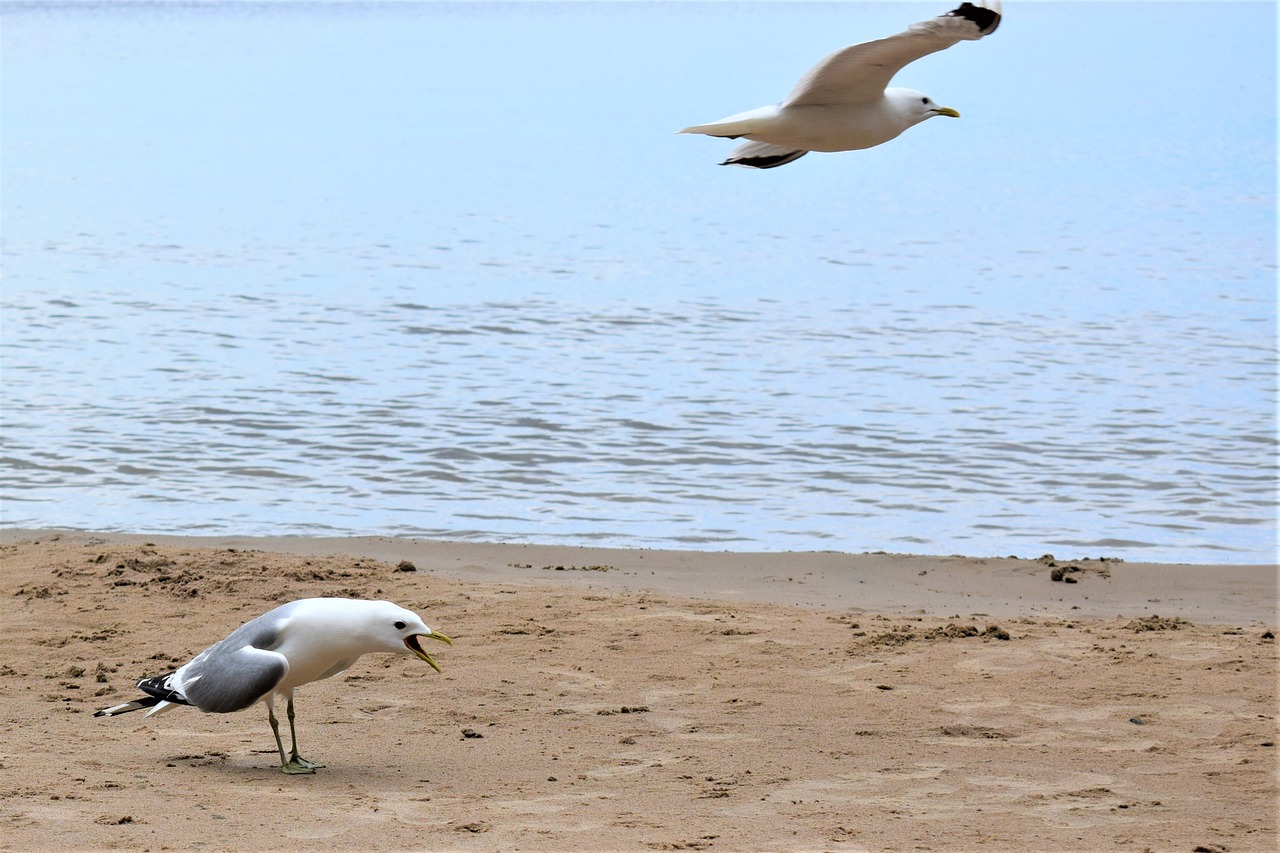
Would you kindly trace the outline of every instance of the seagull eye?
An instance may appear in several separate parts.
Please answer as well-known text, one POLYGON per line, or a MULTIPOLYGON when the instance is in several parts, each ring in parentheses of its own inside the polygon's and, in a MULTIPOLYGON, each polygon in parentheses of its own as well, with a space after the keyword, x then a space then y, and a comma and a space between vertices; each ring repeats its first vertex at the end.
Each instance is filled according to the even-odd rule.
POLYGON ((921 100, 922 104, 927 104, 929 103, 929 99, 927 97, 923 97, 921 100))
POLYGON ((398 630, 402 630, 406 627, 406 623, 402 621, 396 621, 393 626, 398 630))

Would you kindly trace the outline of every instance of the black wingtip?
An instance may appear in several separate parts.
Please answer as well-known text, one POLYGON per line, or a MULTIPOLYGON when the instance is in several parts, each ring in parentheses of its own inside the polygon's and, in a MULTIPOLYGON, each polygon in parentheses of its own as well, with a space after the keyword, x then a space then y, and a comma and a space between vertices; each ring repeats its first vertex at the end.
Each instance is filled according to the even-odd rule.
POLYGON ((768 169, 787 164, 803 156, 808 152, 803 150, 776 155, 751 157, 731 158, 724 161, 718 165, 735 165, 758 169, 768 169))
POLYGON ((983 36, 993 33, 998 27, 1001 20, 1001 15, 999 11, 974 4, 970 2, 964 2, 957 8, 948 13, 947 16, 961 17, 975 24, 983 36))
POLYGON ((160 703, 162 699, 152 696, 147 696, 122 704, 99 710, 93 713, 92 717, 109 717, 153 707, 160 703))
POLYGON ((147 704, 153 705, 163 701, 175 704, 190 704, 184 696, 168 686, 168 682, 173 673, 144 679, 137 682, 137 687, 151 697, 152 701, 147 704))

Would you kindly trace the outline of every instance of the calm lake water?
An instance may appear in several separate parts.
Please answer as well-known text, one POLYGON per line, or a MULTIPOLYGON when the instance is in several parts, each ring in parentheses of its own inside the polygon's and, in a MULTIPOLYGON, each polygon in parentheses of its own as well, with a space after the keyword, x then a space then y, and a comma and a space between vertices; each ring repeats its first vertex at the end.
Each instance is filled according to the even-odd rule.
POLYGON ((964 117, 929 121, 876 150, 809 157, 770 172, 718 167, 732 143, 672 131, 781 99, 808 66, 838 46, 889 34, 949 8, 947 3, 202 3, 0 3, 3 255, 3 524, 199 534, 397 534, 458 539, 660 547, 1083 556, 1186 562, 1259 562, 1276 560, 1276 6, 1271 3, 1009 3, 999 32, 909 65, 895 82, 923 90, 964 117))

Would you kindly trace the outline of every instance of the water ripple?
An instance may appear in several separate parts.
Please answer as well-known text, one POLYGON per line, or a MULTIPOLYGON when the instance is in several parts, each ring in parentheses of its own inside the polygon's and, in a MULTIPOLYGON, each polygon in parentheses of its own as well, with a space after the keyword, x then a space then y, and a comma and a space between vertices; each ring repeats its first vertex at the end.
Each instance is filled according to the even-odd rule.
POLYGON ((123 528, 142 520, 176 531, 384 533, 491 539, 806 549, 813 546, 1005 553, 1052 546, 1156 559, 1265 560, 1272 534, 1275 437, 1243 391, 1275 363, 1261 343, 1231 337, 1209 316, 1176 325, 1176 350, 1117 332, 1121 317, 1074 323, 1037 317, 991 317, 969 306, 946 305, 905 318, 889 305, 853 313, 764 300, 736 307, 705 300, 662 311, 622 302, 589 312, 547 299, 436 305, 392 299, 346 311, 296 298, 130 300, 84 292, 73 300, 32 293, 7 309, 40 322, 13 326, 4 339, 6 391, 3 471, 6 524, 123 528))

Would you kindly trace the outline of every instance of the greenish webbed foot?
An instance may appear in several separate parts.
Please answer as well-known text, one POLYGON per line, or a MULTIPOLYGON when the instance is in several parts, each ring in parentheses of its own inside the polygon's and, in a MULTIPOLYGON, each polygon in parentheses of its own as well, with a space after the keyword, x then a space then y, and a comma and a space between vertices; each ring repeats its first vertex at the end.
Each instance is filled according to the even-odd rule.
POLYGON ((301 767, 310 769, 313 773, 315 769, 324 768, 326 766, 301 757, 298 753, 293 753, 290 758, 290 763, 301 767))
POLYGON ((295 760, 291 760, 281 765, 280 769, 283 773, 291 775, 310 774, 314 774, 318 765, 308 762, 302 764, 295 760))

